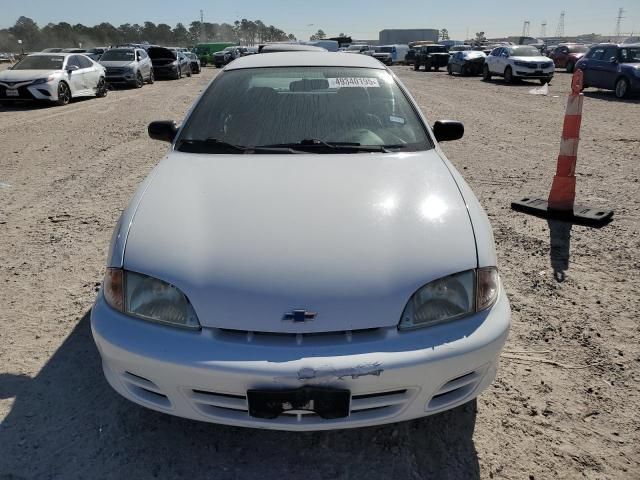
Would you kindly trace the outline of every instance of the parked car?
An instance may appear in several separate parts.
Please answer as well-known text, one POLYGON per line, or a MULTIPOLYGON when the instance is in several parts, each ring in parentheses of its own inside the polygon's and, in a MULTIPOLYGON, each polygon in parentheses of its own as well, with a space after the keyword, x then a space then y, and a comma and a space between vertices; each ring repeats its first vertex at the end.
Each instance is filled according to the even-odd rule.
POLYGON ((390 66, 396 64, 404 62, 409 49, 408 45, 396 44, 398 45, 386 45, 374 47, 374 53, 371 55, 376 58, 386 65, 390 66))
POLYGON ((43 52, 40 53, 56 53, 63 52, 64 49, 62 48, 53 47, 51 48, 47 48, 41 51, 43 52))
POLYGON ((449 55, 446 46, 437 44, 431 44, 427 45, 423 45, 417 48, 414 63, 414 70, 418 71, 423 64, 426 71, 430 71, 432 68, 437 71, 442 67, 446 67, 449 60, 449 55))
POLYGON ((58 105, 66 105, 74 98, 86 96, 105 97, 107 93, 104 68, 84 55, 65 53, 35 53, 25 57, 10 69, 0 72, 0 102, 4 104, 11 101, 35 101, 52 102, 58 105))
POLYGON ((465 181, 436 145, 463 137, 462 123, 441 120, 430 127, 403 85, 388 68, 369 56, 322 52, 299 52, 242 57, 226 66, 200 96, 179 129, 173 121, 152 122, 148 129, 151 138, 170 142, 169 151, 141 185, 118 222, 113 235, 104 281, 91 312, 92 331, 109 384, 124 397, 148 408, 197 420, 264 429, 324 430, 398 422, 434 414, 471 401, 493 382, 510 324, 510 306, 496 267, 496 252, 488 218, 465 181))
POLYGON ((463 51, 467 51, 472 50, 472 46, 464 44, 465 45, 455 45, 450 47, 448 51, 449 51, 450 56, 457 52, 463 51))
POLYGON ((327 50, 321 47, 316 46, 292 43, 271 43, 260 45, 258 52, 262 54, 267 53, 295 52, 310 51, 321 52, 326 52, 327 50))
POLYGON ((362 44, 352 44, 347 48, 346 53, 359 54, 372 55, 374 51, 374 47, 370 45, 362 44))
POLYGON ((553 61, 556 68, 565 68, 567 72, 572 73, 578 60, 584 56, 589 49, 586 45, 578 44, 564 44, 556 47, 549 55, 549 56, 553 61))
POLYGON ((99 62, 106 69, 106 79, 107 83, 113 85, 124 84, 138 88, 142 88, 145 82, 152 84, 154 81, 154 71, 152 62, 145 50, 136 48, 114 48, 106 51, 102 56, 99 62))
POLYGON ((609 90, 613 90, 617 98, 623 98, 635 93, 640 93, 640 43, 636 44, 602 44, 593 46, 584 57, 576 63, 576 68, 584 72, 583 84, 584 88, 594 87, 609 90))
POLYGON ((538 79, 541 84, 549 83, 552 79, 555 71, 554 62, 547 57, 541 55, 536 47, 529 45, 520 45, 516 46, 503 46, 494 49, 486 59, 483 69, 483 80, 487 81, 491 80, 492 76, 503 76, 506 83, 511 83, 517 80, 524 79, 538 79))
POLYGON ((199 74, 201 71, 201 63, 198 57, 195 53, 189 52, 188 52, 184 54, 188 59, 190 62, 191 72, 195 74, 199 74))
POLYGON ((173 51, 177 56, 178 61, 180 66, 181 72, 188 77, 190 77, 192 73, 191 68, 191 63, 190 59, 186 55, 186 49, 179 48, 173 47, 168 48, 173 51))
POLYGON ((483 52, 467 50, 468 51, 456 51, 450 58, 447 67, 447 72, 451 75, 454 73, 458 73, 462 75, 480 75, 482 71, 485 62, 486 56, 483 52))
POLYGON ((219 43, 202 43, 198 44, 194 47, 193 51, 199 58, 201 62, 202 67, 213 64, 213 57, 215 53, 225 48, 230 46, 234 46, 235 44, 227 42, 223 42, 219 43))
POLYGON ((230 46, 225 48, 225 49, 215 53, 213 57, 213 63, 216 68, 221 68, 242 55, 241 47, 235 46, 230 46))
POLYGON ((96 47, 86 50, 88 51, 84 54, 96 62, 100 60, 101 56, 109 49, 106 47, 96 47))
POLYGON ((13 63, 14 59, 14 58, 13 54, 7 53, 0 53, 0 63, 13 63))
POLYGON ((177 52, 167 48, 158 46, 148 47, 147 53, 152 63, 155 78, 165 78, 180 79, 184 73, 190 75, 189 65, 185 57, 177 52))

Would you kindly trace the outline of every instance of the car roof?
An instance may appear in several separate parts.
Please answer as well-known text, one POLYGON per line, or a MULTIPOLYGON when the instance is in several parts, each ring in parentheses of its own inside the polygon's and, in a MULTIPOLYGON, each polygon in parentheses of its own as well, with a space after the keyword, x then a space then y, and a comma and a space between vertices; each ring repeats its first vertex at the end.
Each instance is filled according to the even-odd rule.
POLYGON ((74 55, 83 55, 83 53, 61 52, 37 52, 35 53, 30 54, 27 56, 57 56, 66 57, 74 55))
POLYGON ((347 67, 366 68, 383 69, 387 68, 377 60, 372 57, 363 55, 348 55, 336 52, 278 52, 266 54, 252 55, 239 58, 226 66, 224 70, 231 70, 251 68, 272 67, 301 66, 328 66, 347 67))

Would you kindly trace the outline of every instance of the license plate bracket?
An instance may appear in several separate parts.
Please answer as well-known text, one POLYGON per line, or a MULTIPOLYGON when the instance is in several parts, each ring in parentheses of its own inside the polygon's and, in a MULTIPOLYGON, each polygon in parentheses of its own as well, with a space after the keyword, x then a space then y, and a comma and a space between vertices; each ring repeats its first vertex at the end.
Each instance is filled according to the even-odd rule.
POLYGON ((536 70, 535 73, 537 75, 542 75, 543 73, 543 71, 541 70, 536 70))
POLYGON ((6 89, 6 96, 9 97, 15 97, 19 96, 19 91, 16 89, 6 89))
POLYGON ((321 387, 305 386, 297 389, 269 390, 252 389, 247 391, 247 397, 249 409, 249 414, 253 417, 267 419, 275 419, 283 413, 292 410, 312 411, 325 419, 333 419, 349 417, 351 395, 349 390, 321 387))

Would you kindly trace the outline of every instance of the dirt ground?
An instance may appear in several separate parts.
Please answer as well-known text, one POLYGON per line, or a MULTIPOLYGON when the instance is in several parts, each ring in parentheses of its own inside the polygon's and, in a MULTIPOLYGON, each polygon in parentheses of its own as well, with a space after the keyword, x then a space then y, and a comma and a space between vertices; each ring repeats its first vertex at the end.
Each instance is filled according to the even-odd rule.
POLYGON ((89 330, 88 314, 101 278, 113 225, 135 188, 162 156, 167 145, 148 139, 145 125, 156 119, 181 119, 196 95, 216 73, 212 68, 189 79, 112 92, 106 99, 81 100, 63 108, 0 107, 0 479, 150 478, 287 479, 431 478, 446 479, 640 478, 640 333, 637 318, 640 302, 640 220, 640 99, 619 101, 610 93, 586 92, 578 169, 578 198, 582 203, 616 209, 613 223, 599 230, 536 219, 510 210, 510 201, 526 195, 546 196, 554 170, 570 75, 558 73, 547 97, 528 94, 534 83, 508 85, 395 67, 431 121, 444 117, 464 121, 467 133, 461 141, 442 144, 445 152, 470 183, 491 218, 497 243, 499 266, 513 307, 513 326, 496 382, 476 401, 446 413, 416 421, 367 429, 305 434, 241 429, 183 420, 141 408, 121 398, 106 384, 89 330))

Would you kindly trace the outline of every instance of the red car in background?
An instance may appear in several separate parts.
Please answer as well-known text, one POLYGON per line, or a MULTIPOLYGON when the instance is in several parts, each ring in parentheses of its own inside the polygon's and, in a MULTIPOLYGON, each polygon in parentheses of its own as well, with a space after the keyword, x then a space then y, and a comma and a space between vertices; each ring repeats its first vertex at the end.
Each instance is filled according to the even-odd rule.
POLYGON ((588 50, 587 45, 577 44, 565 44, 557 46, 548 56, 553 60, 556 68, 566 68, 567 72, 571 73, 574 71, 576 62, 583 57, 588 50))

